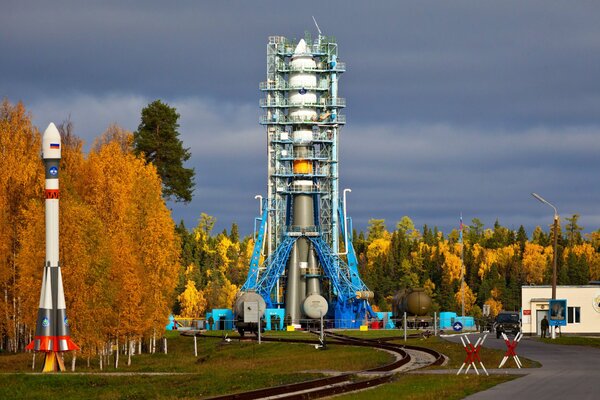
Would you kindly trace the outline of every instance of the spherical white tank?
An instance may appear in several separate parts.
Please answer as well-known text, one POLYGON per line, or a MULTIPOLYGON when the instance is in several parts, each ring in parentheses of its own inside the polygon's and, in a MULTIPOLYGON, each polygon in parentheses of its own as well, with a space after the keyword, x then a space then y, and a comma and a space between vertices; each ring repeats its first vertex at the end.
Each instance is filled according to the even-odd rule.
POLYGON ((312 294, 305 299, 303 303, 303 310, 307 317, 314 319, 316 319, 326 315, 328 310, 328 304, 325 298, 318 294, 312 294))

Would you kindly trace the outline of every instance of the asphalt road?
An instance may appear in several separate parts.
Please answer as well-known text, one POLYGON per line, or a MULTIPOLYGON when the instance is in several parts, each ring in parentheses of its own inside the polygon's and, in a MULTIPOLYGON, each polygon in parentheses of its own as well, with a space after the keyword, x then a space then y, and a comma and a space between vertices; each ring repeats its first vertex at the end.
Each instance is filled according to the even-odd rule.
MULTIPOLYGON (((547 344, 524 337, 519 344, 517 350, 517 355, 541 362, 542 367, 526 369, 528 373, 522 377, 496 386, 488 390, 467 397, 467 399, 474 400, 492 399, 529 400, 566 399, 600 399, 600 349, 588 347, 547 344)), ((484 344, 484 347, 506 350, 506 345, 502 339, 496 339, 494 335, 489 334, 484 344)), ((479 335, 469 335, 470 340, 474 343, 479 335)), ((514 368, 514 362, 511 358, 506 364, 514 368)), ((448 340, 459 341, 458 338, 447 338, 448 340)))

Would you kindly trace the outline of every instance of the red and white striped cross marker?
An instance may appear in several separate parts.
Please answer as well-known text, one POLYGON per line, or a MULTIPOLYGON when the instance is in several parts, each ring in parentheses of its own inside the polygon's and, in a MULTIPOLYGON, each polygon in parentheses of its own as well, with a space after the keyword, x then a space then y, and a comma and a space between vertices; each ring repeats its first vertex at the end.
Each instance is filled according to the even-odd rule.
POLYGON ((502 367, 511 356, 512 356, 518 368, 522 368, 522 364, 518 356, 515 351, 517 346, 519 342, 523 336, 520 331, 511 342, 505 333, 502 333, 502 336, 507 346, 507 350, 498 368, 502 368, 502 367))
POLYGON ((457 373, 458 376, 466 365, 467 367, 464 374, 467 374, 472 365, 475 371, 479 376, 479 372, 476 366, 476 362, 478 362, 485 373, 489 376, 489 375, 479 356, 479 351, 481 347, 487 336, 487 334, 482 337, 479 337, 474 346, 470 341, 466 334, 463 341, 463 336, 460 337, 462 343, 464 347, 466 352, 466 356, 465 360, 460 368, 457 373))

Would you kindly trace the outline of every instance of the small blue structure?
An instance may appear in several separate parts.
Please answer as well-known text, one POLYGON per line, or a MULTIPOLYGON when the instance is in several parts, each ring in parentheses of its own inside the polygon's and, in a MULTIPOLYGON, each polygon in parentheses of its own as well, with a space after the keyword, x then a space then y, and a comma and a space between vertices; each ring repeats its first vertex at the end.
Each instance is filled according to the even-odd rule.
POLYGON ((461 322, 464 329, 474 328, 475 324, 474 317, 467 316, 463 317, 459 316, 454 312, 440 312, 440 329, 452 329, 455 322, 461 322))
POLYGON ((379 319, 383 324, 382 329, 394 329, 395 327, 394 323, 392 320, 392 312, 376 312, 378 320, 379 319))
POLYGON ((231 309, 213 309, 211 313, 207 313, 206 317, 207 321, 212 317, 213 318, 213 322, 212 326, 209 326, 209 330, 233 330, 233 313, 231 309))
POLYGON ((469 316, 461 317, 462 316, 458 316, 455 318, 455 322, 461 322, 462 324, 464 329, 468 329, 476 327, 475 326, 475 322, 473 317, 469 316))
POLYGON ((169 322, 166 326, 165 329, 170 331, 174 329, 174 319, 175 321, 173 314, 169 315, 169 322))
POLYGON ((455 312, 441 312, 439 321, 440 325, 440 329, 445 329, 450 328, 454 325, 455 319, 457 315, 455 312))
POLYGON ((286 310, 282 309, 269 308, 265 310, 264 319, 266 323, 265 330, 284 330, 284 323, 285 311, 286 310))

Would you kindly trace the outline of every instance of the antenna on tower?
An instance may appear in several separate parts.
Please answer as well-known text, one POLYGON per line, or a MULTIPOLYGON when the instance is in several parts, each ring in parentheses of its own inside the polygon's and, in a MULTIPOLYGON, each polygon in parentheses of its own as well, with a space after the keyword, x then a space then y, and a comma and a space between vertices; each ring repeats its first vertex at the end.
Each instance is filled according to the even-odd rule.
POLYGON ((320 37, 322 34, 322 33, 320 29, 314 16, 312 16, 312 18, 316 27, 318 31, 320 37))

